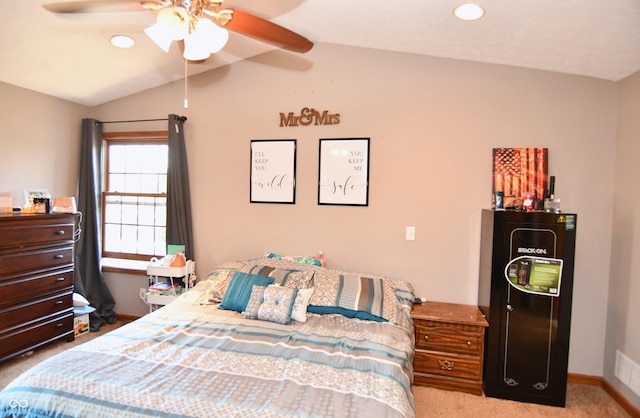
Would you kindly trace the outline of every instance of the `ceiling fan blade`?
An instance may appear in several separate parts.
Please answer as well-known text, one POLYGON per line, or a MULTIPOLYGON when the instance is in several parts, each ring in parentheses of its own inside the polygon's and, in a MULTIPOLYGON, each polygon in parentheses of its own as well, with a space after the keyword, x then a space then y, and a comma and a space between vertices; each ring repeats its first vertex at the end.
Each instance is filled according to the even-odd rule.
MULTIPOLYGON (((142 2, 138 0, 88 0, 86 1, 66 1, 43 4, 42 7, 50 12, 59 13, 80 13, 103 12, 118 12, 141 11, 147 10, 142 6, 142 2)), ((145 3, 156 3, 158 2, 150 1, 145 3)))
POLYGON ((233 17, 224 27, 232 31, 245 35, 263 42, 271 44, 283 49, 294 52, 303 53, 307 52, 313 47, 313 43, 304 37, 296 33, 274 23, 238 9, 228 9, 233 11, 233 17))

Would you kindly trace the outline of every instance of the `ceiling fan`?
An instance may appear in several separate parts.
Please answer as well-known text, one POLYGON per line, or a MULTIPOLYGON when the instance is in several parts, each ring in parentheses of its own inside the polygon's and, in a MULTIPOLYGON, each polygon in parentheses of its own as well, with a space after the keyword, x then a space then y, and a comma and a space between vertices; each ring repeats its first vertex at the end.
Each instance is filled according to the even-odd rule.
POLYGON ((145 30, 148 36, 167 53, 172 41, 183 42, 183 57, 191 61, 201 61, 222 48, 228 39, 228 30, 238 33, 292 52, 305 53, 313 47, 313 43, 304 37, 290 30, 245 11, 235 8, 223 7, 224 0, 154 0, 150 1, 130 0, 88 0, 86 1, 68 1, 48 3, 43 5, 46 10, 56 13, 81 13, 127 11, 141 11, 145 10, 157 13, 157 23, 145 30))

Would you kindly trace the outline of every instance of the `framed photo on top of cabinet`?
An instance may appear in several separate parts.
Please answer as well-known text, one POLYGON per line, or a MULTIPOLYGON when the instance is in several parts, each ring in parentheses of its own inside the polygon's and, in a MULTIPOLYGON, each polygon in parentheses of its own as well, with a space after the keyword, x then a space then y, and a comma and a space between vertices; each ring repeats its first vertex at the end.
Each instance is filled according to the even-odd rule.
POLYGON ((250 159, 250 203, 278 203, 295 204, 296 148, 297 144, 295 139, 292 140, 252 140, 250 146, 251 150, 250 159))
POLYGON ((339 205, 368 206, 369 164, 370 138, 350 138, 348 139, 319 139, 319 168, 318 205, 339 205))

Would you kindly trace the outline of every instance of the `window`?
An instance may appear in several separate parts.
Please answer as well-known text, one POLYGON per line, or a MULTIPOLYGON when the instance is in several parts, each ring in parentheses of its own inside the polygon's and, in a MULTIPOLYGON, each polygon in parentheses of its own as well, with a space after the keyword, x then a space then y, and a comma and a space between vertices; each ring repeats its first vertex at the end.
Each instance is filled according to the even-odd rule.
POLYGON ((103 257, 148 260, 153 256, 166 256, 166 205, 168 153, 167 131, 159 132, 133 132, 103 133, 103 138, 105 145, 105 182, 102 196, 103 210, 103 257))

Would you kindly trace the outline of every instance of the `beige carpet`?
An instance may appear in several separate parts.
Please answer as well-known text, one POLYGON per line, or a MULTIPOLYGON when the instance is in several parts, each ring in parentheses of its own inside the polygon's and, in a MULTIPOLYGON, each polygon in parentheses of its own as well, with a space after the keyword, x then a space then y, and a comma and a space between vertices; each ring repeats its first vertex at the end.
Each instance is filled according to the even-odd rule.
POLYGON ((630 417, 621 406, 600 387, 587 385, 569 383, 567 393, 567 406, 563 408, 497 399, 457 392, 444 391, 425 387, 414 387, 414 394, 416 405, 416 414, 417 418, 430 417, 467 418, 505 418, 522 417, 533 418, 564 417, 568 418, 581 417, 615 418, 630 417))
POLYGON ((0 364, 0 390, 7 386, 14 378, 46 358, 72 347, 83 343, 103 334, 122 326, 125 322, 119 321, 114 324, 107 324, 102 326, 99 332, 88 332, 76 337, 73 342, 67 342, 64 340, 50 344, 35 350, 35 351, 0 364))
MULTIPOLYGON (((458 392, 444 391, 426 387, 414 387, 414 392, 417 417, 477 418, 504 418, 523 417, 532 418, 565 417, 569 418, 580 417, 590 417, 625 418, 630 416, 601 387, 579 384, 569 384, 567 394, 567 404, 566 408, 561 408, 524 403, 472 395, 458 392)), ((0 389, 4 388, 14 378, 43 359, 115 329, 124 324, 120 321, 112 325, 104 325, 99 332, 83 334, 70 343, 64 341, 52 344, 37 350, 33 354, 20 357, 0 364, 0 389)))

